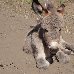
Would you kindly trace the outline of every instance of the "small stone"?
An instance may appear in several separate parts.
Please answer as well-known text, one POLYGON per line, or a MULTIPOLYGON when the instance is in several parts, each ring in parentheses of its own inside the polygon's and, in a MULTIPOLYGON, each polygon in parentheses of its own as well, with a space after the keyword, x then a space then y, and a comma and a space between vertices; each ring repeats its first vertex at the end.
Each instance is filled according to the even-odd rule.
POLYGON ((65 33, 67 33, 66 30, 65 33))
POLYGON ((15 65, 14 67, 16 67, 15 65))
POLYGON ((0 66, 0 67, 4 67, 1 63, 0 66))
POLYGON ((17 69, 18 69, 18 68, 17 67, 17 69))
POLYGON ((26 18, 24 19, 28 19, 28 16, 27 15, 23 16, 26 18))
POLYGON ((69 32, 68 28, 67 30, 67 34, 69 32))
POLYGON ((6 66, 8 66, 7 64, 6 66))
POLYGON ((13 65, 13 62, 12 63, 13 65))
POLYGON ((3 67, 3 69, 4 69, 4 68, 3 67))
POLYGON ((12 65, 11 63, 10 65, 12 65))

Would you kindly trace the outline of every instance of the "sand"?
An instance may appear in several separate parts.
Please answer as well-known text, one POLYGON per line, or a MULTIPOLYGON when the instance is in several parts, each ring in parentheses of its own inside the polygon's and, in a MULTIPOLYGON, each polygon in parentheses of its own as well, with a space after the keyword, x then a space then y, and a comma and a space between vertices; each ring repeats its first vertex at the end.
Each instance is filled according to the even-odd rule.
MULTIPOLYGON (((71 57, 71 58, 70 62, 66 64, 63 64, 55 61, 54 63, 50 65, 48 69, 44 70, 43 69, 39 69, 36 67, 36 63, 32 55, 30 54, 25 53, 23 50, 24 42, 27 34, 32 28, 29 27, 32 26, 36 25, 36 20, 37 16, 35 15, 31 9, 31 3, 25 1, 24 3, 20 2, 20 0, 0 0, 0 74, 74 74, 74 55, 69 56, 71 57)), ((72 0, 69 1, 67 0, 66 5, 64 18, 65 20, 65 24, 62 31, 63 31, 62 33, 64 40, 65 40, 70 43, 73 44, 74 44, 74 1, 72 0)), ((52 0, 54 4, 54 5, 58 6, 59 4, 59 0, 52 0)))

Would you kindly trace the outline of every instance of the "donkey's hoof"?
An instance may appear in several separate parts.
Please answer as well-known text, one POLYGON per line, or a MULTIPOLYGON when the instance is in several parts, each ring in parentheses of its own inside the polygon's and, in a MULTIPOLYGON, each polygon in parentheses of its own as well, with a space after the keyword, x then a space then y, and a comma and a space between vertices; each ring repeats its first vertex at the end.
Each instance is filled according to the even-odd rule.
POLYGON ((47 69, 49 65, 49 62, 45 59, 41 58, 37 60, 37 66, 40 70, 42 68, 43 69, 47 69))

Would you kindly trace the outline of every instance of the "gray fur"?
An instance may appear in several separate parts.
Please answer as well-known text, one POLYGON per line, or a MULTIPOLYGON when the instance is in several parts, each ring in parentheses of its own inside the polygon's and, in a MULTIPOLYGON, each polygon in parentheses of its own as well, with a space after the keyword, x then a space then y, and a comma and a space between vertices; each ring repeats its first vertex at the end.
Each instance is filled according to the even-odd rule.
MULTIPOLYGON (((41 18, 41 16, 37 22, 38 23, 36 24, 41 26, 37 28, 37 26, 35 27, 34 28, 31 32, 30 30, 28 37, 29 37, 28 42, 29 40, 28 45, 31 50, 32 48, 32 52, 35 58, 36 62, 38 68, 42 68, 46 69, 49 65, 51 60, 50 60, 51 58, 53 63, 53 56, 57 56, 57 60, 59 60, 59 62, 66 63, 68 63, 70 59, 69 56, 71 53, 72 50, 74 53, 74 48, 73 46, 68 44, 68 43, 63 40, 61 35, 62 25, 64 25, 63 17, 60 15, 52 4, 49 4, 50 7, 47 7, 48 10, 50 10, 51 14, 41 18), (49 58, 49 62, 48 60, 49 58)), ((26 49, 25 46, 24 49, 26 49)))

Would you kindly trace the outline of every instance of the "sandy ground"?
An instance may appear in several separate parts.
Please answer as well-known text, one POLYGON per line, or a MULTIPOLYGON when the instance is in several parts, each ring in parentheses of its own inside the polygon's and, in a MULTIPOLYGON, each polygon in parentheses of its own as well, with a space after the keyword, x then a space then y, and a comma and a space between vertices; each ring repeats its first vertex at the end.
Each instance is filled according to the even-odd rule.
MULTIPOLYGON (((36 68, 36 64, 34 59, 32 55, 31 54, 27 54, 22 50, 23 48, 24 43, 25 39, 25 38, 27 34, 31 29, 30 26, 36 25, 35 22, 37 16, 35 15, 31 9, 31 4, 28 4, 30 3, 25 1, 24 3, 20 2, 20 0, 16 1, 17 0, 0 0, 0 74, 74 74, 74 56, 72 55, 70 56, 71 58, 70 62, 66 64, 62 64, 55 61, 53 64, 51 64, 47 70, 43 70, 36 68)), ((64 17, 65 21, 65 25, 63 29, 63 34, 62 32, 63 37, 66 41, 72 43, 70 44, 74 44, 74 1, 72 0, 69 1, 67 0, 69 2, 66 2, 66 8, 64 17)), ((52 0, 55 6, 56 5, 57 7, 59 0, 52 0)))

